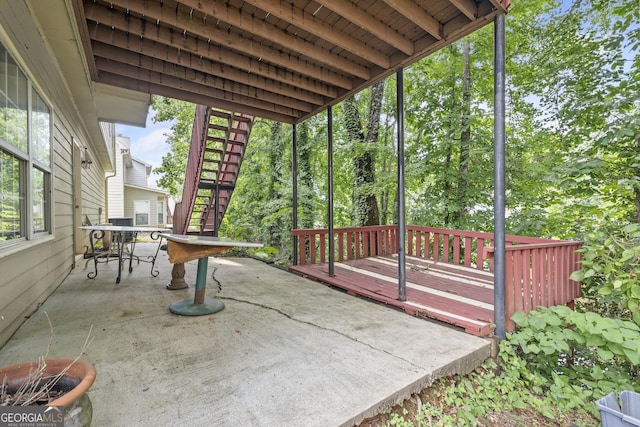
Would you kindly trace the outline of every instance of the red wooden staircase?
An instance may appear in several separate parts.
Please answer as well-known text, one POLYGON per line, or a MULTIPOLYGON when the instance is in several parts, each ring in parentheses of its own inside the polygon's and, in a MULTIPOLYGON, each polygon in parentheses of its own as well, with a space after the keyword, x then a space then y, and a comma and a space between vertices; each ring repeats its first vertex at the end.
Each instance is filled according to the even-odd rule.
POLYGON ((253 122, 252 116, 225 111, 197 104, 181 202, 175 205, 173 233, 185 234, 216 235, 230 201, 240 169, 253 122))

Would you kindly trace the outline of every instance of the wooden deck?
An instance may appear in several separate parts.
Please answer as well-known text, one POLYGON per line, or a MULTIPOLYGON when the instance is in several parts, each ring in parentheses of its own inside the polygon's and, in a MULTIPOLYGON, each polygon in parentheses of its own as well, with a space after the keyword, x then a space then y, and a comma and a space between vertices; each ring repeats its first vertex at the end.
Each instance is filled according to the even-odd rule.
POLYGON ((320 263, 290 266, 290 271, 345 290, 350 294, 369 298, 402 309, 409 314, 431 318, 463 328, 468 333, 478 336, 486 336, 492 334, 493 310, 493 273, 468 267, 455 265, 412 256, 406 256, 406 301, 402 302, 398 300, 398 272, 397 255, 388 255, 357 259, 345 260, 334 264, 334 277, 328 277, 328 263, 320 263))
MULTIPOLYGON (((483 336, 490 334, 494 323, 493 308, 494 235, 490 233, 409 225, 405 227, 405 253, 407 257, 407 302, 398 301, 398 267, 396 262, 399 242, 397 225, 381 225, 377 226, 335 228, 331 237, 328 229, 296 229, 291 232, 297 247, 292 271, 347 290, 351 294, 364 296, 402 309, 409 313, 437 319, 463 328, 474 335, 483 336), (329 277, 327 261, 331 250, 336 261, 335 277, 329 277)), ((505 330, 511 333, 517 327, 510 317, 518 311, 530 312, 540 306, 571 305, 580 295, 580 283, 570 279, 571 272, 580 269, 580 242, 522 236, 505 235, 505 330)))

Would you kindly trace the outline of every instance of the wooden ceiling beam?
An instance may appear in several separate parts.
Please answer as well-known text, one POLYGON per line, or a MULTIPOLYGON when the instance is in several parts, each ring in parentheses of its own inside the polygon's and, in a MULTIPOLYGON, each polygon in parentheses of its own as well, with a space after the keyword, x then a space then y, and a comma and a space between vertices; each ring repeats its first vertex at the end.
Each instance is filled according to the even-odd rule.
POLYGON ((405 67, 489 23, 499 14, 504 13, 511 0, 161 0, 67 0, 75 10, 93 81, 151 93, 290 123, 299 123, 395 72, 398 67, 405 67), (389 66, 379 60, 379 53, 387 59, 389 66))
POLYGON ((449 0, 449 2, 462 12, 465 16, 471 20, 477 19, 477 12, 478 8, 474 0, 449 0))
MULTIPOLYGON (((366 80, 371 77, 369 68, 359 65, 348 59, 321 48, 314 44, 278 29, 268 23, 264 20, 248 14, 229 6, 227 2, 220 0, 209 0, 207 7, 203 7, 203 0, 179 0, 182 4, 204 14, 206 18, 210 17, 244 30, 312 59, 317 62, 366 80)), ((169 17, 178 15, 173 11, 169 17)), ((135 0, 143 3, 147 0, 135 0)), ((389 59, 382 55, 381 60, 385 59, 389 59)), ((189 18, 190 23, 194 20, 189 18)))
POLYGON ((298 118, 267 109, 263 109, 209 96, 204 94, 191 92, 146 81, 142 81, 104 72, 100 76, 98 82, 141 92, 154 94, 171 98, 184 100, 188 102, 224 109, 230 111, 241 111, 246 114, 269 119, 285 123, 294 123, 298 118))
POLYGON ((297 82, 306 80, 305 76, 317 81, 340 87, 349 90, 354 86, 352 80, 327 68, 321 68, 295 57, 255 43, 248 37, 231 41, 229 34, 226 30, 215 28, 210 28, 210 41, 200 39, 177 30, 173 31, 169 29, 110 8, 90 0, 84 0, 87 19, 96 22, 88 22, 89 32, 93 32, 95 27, 101 24, 162 43, 188 50, 195 54, 225 63, 229 63, 237 68, 260 74, 293 85, 297 82), (219 40, 226 40, 226 45, 233 44, 233 50, 219 44, 219 40), (283 68, 269 64, 281 64, 283 68))
MULTIPOLYGON (((240 10, 230 7, 226 3, 216 0, 211 0, 205 10, 202 0, 182 0, 178 3, 204 14, 211 21, 219 20, 239 29, 247 31, 257 36, 268 40, 336 70, 367 80, 370 76, 370 69, 329 51, 319 48, 314 44, 285 33, 284 31, 274 31, 274 27, 262 20, 250 15, 241 13, 240 10)), ((144 0, 110 0, 110 4, 130 11, 197 35, 206 39, 218 42, 226 42, 228 48, 235 49, 237 45, 237 39, 230 40, 228 34, 220 40, 216 40, 215 27, 209 24, 206 19, 194 19, 192 14, 183 9, 177 8, 164 7, 163 3, 144 0)), ((282 58, 274 62, 282 64, 282 58)))
POLYGON ((509 7, 511 3, 511 0, 490 0, 491 4, 497 9, 503 11, 501 12, 506 12, 509 7))
POLYGON ((412 42, 395 31, 378 18, 374 17, 358 6, 350 1, 340 0, 315 0, 321 5, 334 12, 386 43, 400 50, 409 56, 413 55, 414 51, 414 47, 412 42))
MULTIPOLYGON (((122 31, 116 29, 112 30, 103 25, 92 32, 94 45, 102 48, 100 56, 116 58, 124 52, 116 50, 110 53, 105 52, 105 47, 110 45, 135 54, 154 58, 172 63, 178 66, 188 67, 205 73, 249 86, 298 99, 302 101, 317 105, 322 105, 330 95, 326 94, 322 95, 288 85, 281 82, 269 79, 255 73, 248 73, 231 65, 213 61, 203 57, 165 45, 156 43, 148 39, 128 35, 122 31)), ((137 60, 131 64, 137 64, 139 60, 137 60)))
POLYGON ((115 73, 114 64, 122 64, 135 67, 129 64, 138 64, 136 67, 189 82, 197 83, 215 89, 257 99, 279 105, 284 105, 305 112, 312 111, 312 105, 294 98, 229 81, 222 77, 215 76, 195 70, 191 68, 177 65, 161 60, 94 42, 93 49, 96 56, 96 64, 99 70, 104 70, 115 73))
POLYGON ((399 13, 417 25, 432 36, 437 40, 443 39, 443 29, 441 23, 419 6, 412 0, 383 0, 386 4, 394 9, 399 13))
MULTIPOLYGON (((289 23, 294 26, 309 32, 377 65, 384 68, 389 68, 389 58, 377 50, 342 32, 335 30, 333 26, 327 24, 317 18, 313 15, 283 0, 276 1, 270 0, 244 0, 260 9, 289 23)), ((341 0, 337 8, 345 11, 344 17, 384 42, 404 52, 409 56, 413 54, 413 46, 412 42, 352 3, 341 0)))
MULTIPOLYGON (((260 100, 228 91, 216 89, 209 86, 166 75, 126 64, 108 60, 97 58, 96 63, 100 76, 100 81, 103 81, 103 75, 120 76, 123 80, 134 81, 138 81, 140 85, 149 84, 153 84, 157 87, 164 87, 177 90, 195 95, 199 94, 205 97, 224 101, 257 109, 273 111, 288 117, 296 117, 301 115, 300 111, 290 107, 260 100)), ((240 109, 231 111, 245 111, 240 109)))

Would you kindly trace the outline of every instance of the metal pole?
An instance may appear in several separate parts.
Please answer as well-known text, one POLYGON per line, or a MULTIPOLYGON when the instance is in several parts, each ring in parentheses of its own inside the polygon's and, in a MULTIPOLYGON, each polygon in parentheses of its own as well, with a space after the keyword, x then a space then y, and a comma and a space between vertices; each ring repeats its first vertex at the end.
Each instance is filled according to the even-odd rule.
MULTIPOLYGON (((298 227, 298 166, 297 143, 297 127, 295 123, 292 126, 292 227, 295 231, 298 227)), ((298 265, 298 236, 293 236, 293 265, 298 265)))
POLYGON ((327 110, 327 121, 328 125, 327 129, 328 137, 327 160, 328 158, 328 217, 327 215, 328 223, 328 245, 329 275, 330 277, 334 276, 334 227, 333 204, 333 145, 332 126, 333 122, 332 113, 332 108, 330 105, 327 110))
POLYGON ((397 140, 398 145, 397 150, 398 205, 398 287, 399 301, 406 301, 406 271, 405 248, 405 199, 404 194, 405 190, 404 159, 404 97, 403 68, 399 68, 396 73, 397 85, 397 127, 398 131, 397 140))
POLYGON ((505 122, 505 70, 506 66, 505 51, 505 13, 496 16, 494 23, 494 162, 494 243, 495 247, 494 264, 494 307, 495 335, 501 340, 505 338, 506 327, 505 310, 505 284, 506 278, 505 267, 506 263, 505 248, 505 214, 506 210, 505 183, 505 147, 506 143, 505 122))

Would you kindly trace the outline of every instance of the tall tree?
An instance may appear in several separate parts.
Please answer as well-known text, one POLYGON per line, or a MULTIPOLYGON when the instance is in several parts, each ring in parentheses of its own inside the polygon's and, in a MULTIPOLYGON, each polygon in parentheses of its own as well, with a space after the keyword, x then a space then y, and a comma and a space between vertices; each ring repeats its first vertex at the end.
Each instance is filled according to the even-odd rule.
POLYGON ((152 107, 155 112, 153 119, 154 123, 163 122, 171 122, 171 132, 167 135, 167 143, 171 145, 171 151, 163 157, 161 166, 153 170, 160 175, 158 182, 159 187, 165 189, 177 200, 181 198, 190 144, 195 113, 195 104, 166 97, 154 96, 152 100, 152 107))
POLYGON ((459 170, 457 186, 457 202, 456 223, 461 224, 464 215, 469 207, 466 205, 467 199, 467 177, 469 165, 469 153, 471 141, 471 94, 471 59, 469 39, 465 38, 461 42, 463 62, 462 89, 462 103, 460 149, 459 160, 459 170))
POLYGON ((298 167, 299 185, 298 189, 299 199, 299 204, 301 208, 301 213, 299 217, 299 228, 313 228, 315 221, 315 214, 314 210, 315 204, 315 197, 313 193, 312 149, 313 145, 313 141, 309 129, 310 125, 309 121, 305 121, 298 125, 298 134, 297 138, 298 150, 298 167))
POLYGON ((371 87, 367 113, 367 122, 363 125, 355 97, 347 98, 344 102, 344 123, 351 142, 362 147, 355 156, 354 161, 355 177, 354 202, 358 224, 363 226, 376 225, 380 224, 380 218, 375 189, 375 152, 371 146, 378 142, 382 102, 384 91, 384 80, 371 87))

